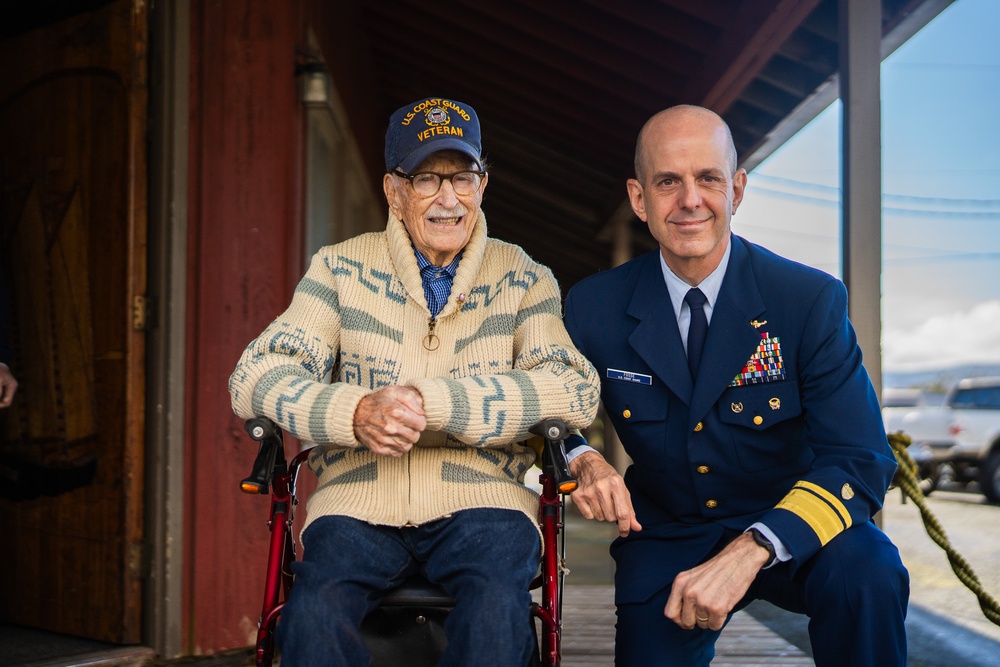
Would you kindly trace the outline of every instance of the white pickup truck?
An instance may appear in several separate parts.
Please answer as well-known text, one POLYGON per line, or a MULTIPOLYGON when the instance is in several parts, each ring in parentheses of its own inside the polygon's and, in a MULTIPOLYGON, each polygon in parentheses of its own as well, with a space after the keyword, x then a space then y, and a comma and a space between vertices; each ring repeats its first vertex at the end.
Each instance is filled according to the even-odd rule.
POLYGON ((949 477, 959 483, 978 482, 983 493, 992 502, 1000 502, 1000 377, 986 378, 969 378, 959 381, 948 393, 943 406, 933 407, 884 407, 883 418, 887 433, 902 431, 914 442, 909 451, 920 466, 925 494, 931 492, 942 478, 949 477))

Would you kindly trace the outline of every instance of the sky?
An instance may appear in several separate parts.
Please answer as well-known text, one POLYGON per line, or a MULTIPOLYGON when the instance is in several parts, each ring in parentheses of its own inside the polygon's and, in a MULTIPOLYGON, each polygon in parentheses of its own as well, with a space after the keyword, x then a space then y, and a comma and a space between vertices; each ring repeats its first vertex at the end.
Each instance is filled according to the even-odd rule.
MULTIPOLYGON (((882 357, 884 372, 935 370, 966 364, 1000 364, 1000 36, 1000 3, 995 0, 957 0, 883 62, 881 71, 883 198, 882 357)), ((750 174, 745 198, 732 222, 735 232, 778 253, 841 277, 840 246, 840 104, 839 99, 750 174)))

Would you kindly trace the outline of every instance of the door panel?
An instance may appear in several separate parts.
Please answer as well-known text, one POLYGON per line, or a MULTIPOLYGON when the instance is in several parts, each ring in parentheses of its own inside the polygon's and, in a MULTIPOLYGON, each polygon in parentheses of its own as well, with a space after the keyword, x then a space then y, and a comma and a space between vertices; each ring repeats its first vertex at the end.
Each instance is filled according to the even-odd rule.
POLYGON ((121 0, 103 8, 0 43, 0 199, 0 259, 10 294, 14 372, 21 384, 13 406, 0 412, 0 533, 14 537, 0 553, 0 620, 109 642, 136 643, 140 641, 144 382, 143 331, 133 323, 133 304, 145 291, 145 234, 146 2, 121 0))

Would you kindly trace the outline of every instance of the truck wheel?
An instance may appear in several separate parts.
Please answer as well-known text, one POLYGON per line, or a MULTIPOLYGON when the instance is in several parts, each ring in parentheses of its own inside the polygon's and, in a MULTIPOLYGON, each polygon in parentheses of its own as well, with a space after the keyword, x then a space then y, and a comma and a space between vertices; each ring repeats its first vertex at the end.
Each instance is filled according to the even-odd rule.
POLYGON ((941 466, 934 464, 924 465, 919 466, 917 471, 918 481, 918 485, 924 496, 928 496, 939 486, 942 476, 941 466))
POLYGON ((992 452, 987 459, 985 464, 981 469, 980 482, 981 490, 989 501, 996 503, 1000 503, 1000 450, 992 452))

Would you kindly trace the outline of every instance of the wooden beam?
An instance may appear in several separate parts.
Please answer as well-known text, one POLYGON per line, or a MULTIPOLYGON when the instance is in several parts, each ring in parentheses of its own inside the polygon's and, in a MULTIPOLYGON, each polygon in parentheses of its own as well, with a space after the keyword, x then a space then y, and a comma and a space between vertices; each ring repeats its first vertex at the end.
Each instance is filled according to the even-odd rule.
POLYGON ((705 80, 714 82, 698 103, 721 113, 725 112, 803 20, 811 13, 820 0, 747 0, 743 5, 744 18, 734 22, 716 43, 735 45, 730 49, 721 48, 714 51, 716 56, 699 76, 694 77, 686 95, 692 99, 705 80))

